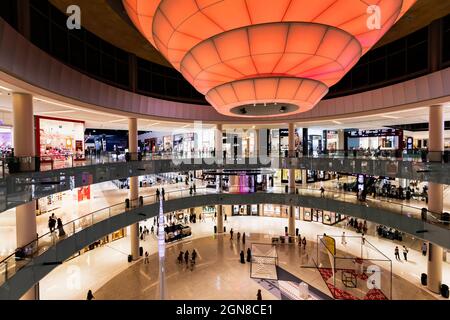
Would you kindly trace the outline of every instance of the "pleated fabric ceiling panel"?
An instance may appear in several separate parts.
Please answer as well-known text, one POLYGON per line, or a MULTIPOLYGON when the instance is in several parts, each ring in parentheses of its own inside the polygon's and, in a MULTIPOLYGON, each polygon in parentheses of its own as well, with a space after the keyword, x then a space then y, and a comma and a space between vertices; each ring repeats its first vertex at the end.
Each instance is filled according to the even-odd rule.
POLYGON ((415 0, 374 0, 370 1, 352 0, 130 0, 123 0, 126 11, 138 29, 199 92, 203 93, 208 101, 222 114, 247 117, 273 117, 304 112, 313 108, 328 91, 329 87, 338 82, 357 62, 392 26, 413 4, 415 0))

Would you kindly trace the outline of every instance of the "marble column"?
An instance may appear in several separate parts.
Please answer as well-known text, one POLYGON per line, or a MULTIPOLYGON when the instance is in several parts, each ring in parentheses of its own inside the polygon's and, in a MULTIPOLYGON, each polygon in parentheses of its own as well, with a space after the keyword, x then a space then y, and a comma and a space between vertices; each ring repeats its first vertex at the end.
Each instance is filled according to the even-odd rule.
POLYGON ((217 233, 222 233, 224 232, 223 227, 224 222, 223 219, 223 206, 221 205, 216 205, 217 217, 216 226, 217 224, 217 233))
MULTIPOLYGON (((137 160, 138 145, 138 141, 137 118, 128 118, 129 140, 129 151, 131 155, 131 160, 137 160)), ((139 257, 139 229, 138 222, 134 224, 130 225, 130 242, 132 259, 136 261, 139 257)), ((129 177, 129 184, 130 187, 129 192, 129 198, 131 203, 137 207, 138 202, 139 192, 138 176, 134 177, 129 177)))
MULTIPOLYGON (((20 168, 26 170, 28 169, 33 170, 34 168, 36 152, 35 145, 34 120, 33 109, 33 99, 32 95, 25 93, 12 93, 13 119, 13 136, 14 156, 19 157, 31 157, 28 165, 20 168)), ((36 215, 35 209, 36 207, 36 199, 15 208, 16 220, 16 244, 18 248, 23 247, 29 244, 37 238, 36 215)), ((37 284, 21 297, 22 300, 36 300, 39 298, 38 289, 38 284, 37 284)))
MULTIPOLYGON (((294 157, 295 155, 294 149, 295 127, 294 123, 289 123, 288 128, 288 152, 290 157, 294 157)), ((289 192, 291 193, 295 193, 295 169, 289 169, 289 192)))
MULTIPOLYGON (((443 107, 442 105, 435 105, 430 106, 429 115, 429 140, 428 144, 430 161, 441 161, 441 153, 444 149, 444 130, 443 107)), ((442 279, 443 248, 430 242, 428 245, 428 258, 427 273, 428 279, 427 283, 428 289, 435 293, 439 293, 442 279)), ((441 184, 428 182, 428 210, 431 212, 441 214, 443 211, 443 185, 441 184)))
POLYGON ((295 236, 295 209, 293 206, 289 206, 288 219, 288 235, 291 236, 295 236))

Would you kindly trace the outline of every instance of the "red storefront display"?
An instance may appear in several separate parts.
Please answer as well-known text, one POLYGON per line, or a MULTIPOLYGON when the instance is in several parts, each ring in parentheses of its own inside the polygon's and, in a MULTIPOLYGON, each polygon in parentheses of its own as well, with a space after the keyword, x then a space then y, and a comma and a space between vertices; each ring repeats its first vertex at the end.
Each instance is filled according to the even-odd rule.
POLYGON ((90 198, 90 186, 84 186, 86 187, 82 187, 78 188, 78 201, 89 200, 90 198))

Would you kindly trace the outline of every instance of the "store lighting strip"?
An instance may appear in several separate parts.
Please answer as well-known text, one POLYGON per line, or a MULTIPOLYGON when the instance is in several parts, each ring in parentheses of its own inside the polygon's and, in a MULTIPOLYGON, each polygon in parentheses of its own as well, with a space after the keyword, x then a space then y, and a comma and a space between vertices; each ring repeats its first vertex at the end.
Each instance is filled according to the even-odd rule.
POLYGON ((57 111, 48 111, 38 112, 38 114, 51 114, 68 113, 73 113, 77 111, 73 110, 59 110, 57 111))
POLYGON ((381 117, 391 119, 399 119, 400 117, 393 116, 389 115, 381 115, 381 117))
POLYGON ((13 90, 0 85, 0 89, 10 92, 13 90))
POLYGON ((55 102, 48 100, 34 97, 33 99, 36 101, 38 101, 46 103, 53 105, 59 106, 83 112, 91 113, 95 114, 106 115, 110 116, 121 117, 121 116, 99 111, 89 110, 68 105, 61 103, 55 102))

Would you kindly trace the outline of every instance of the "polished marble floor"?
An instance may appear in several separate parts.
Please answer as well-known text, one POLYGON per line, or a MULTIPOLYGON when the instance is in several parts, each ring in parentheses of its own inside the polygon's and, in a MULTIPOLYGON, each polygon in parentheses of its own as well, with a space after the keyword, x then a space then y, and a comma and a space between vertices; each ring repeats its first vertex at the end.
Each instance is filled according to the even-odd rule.
MULTIPOLYGON (((116 280, 130 282, 127 276, 133 274, 132 279, 139 288, 146 288, 153 285, 152 289, 147 289, 139 299, 156 298, 157 268, 157 242, 155 236, 151 235, 140 243, 150 255, 150 265, 144 265, 142 259, 130 264, 126 261, 129 250, 129 240, 125 237, 77 257, 58 267, 40 282, 41 299, 84 299, 88 289, 98 292, 98 297, 111 298, 115 290, 104 290, 110 283, 113 288, 116 280), (145 284, 138 284, 141 279, 141 274, 146 280, 145 284), (148 272, 140 270, 145 267, 148 272), (137 273, 130 270, 139 270, 137 273)), ((167 262, 175 280, 188 279, 188 272, 183 273, 176 267, 175 256, 183 245, 190 251, 194 246, 199 253, 198 266, 213 264, 222 259, 227 262, 227 266, 236 270, 229 272, 241 272, 243 267, 238 263, 239 245, 235 242, 230 242, 228 233, 216 239, 212 234, 214 223, 210 217, 204 222, 191 223, 193 236, 179 244, 169 245, 167 262), (219 247, 223 249, 223 256, 217 256, 219 247)), ((430 293, 420 285, 420 274, 426 271, 426 259, 418 251, 411 249, 408 258, 408 262, 394 260, 394 249, 396 245, 403 245, 403 242, 395 242, 367 234, 366 239, 392 260, 392 268, 394 276, 394 283, 392 295, 394 299, 439 299, 439 296, 430 293)), ((320 275, 314 268, 300 268, 300 266, 310 266, 315 253, 313 243, 318 235, 325 233, 329 235, 342 235, 342 226, 330 227, 319 223, 300 221, 296 221, 296 227, 300 228, 300 233, 308 239, 307 252, 303 254, 296 246, 291 246, 293 250, 287 250, 283 258, 280 252, 280 266, 320 290, 327 292, 327 288, 320 275)), ((246 232, 248 245, 253 237, 268 240, 273 236, 278 236, 283 233, 286 219, 270 217, 235 216, 227 218, 227 230, 233 228, 235 232, 246 232)), ((359 254, 360 246, 349 242, 345 247, 338 242, 337 248, 355 255, 359 254)), ((450 283, 450 263, 443 263, 443 283, 450 283)), ((255 294, 255 286, 252 281, 247 294, 250 300, 255 294)), ((246 268, 240 275, 249 281, 248 264, 246 268)), ((358 235, 352 230, 344 229, 348 237, 358 235)), ((227 274, 215 278, 221 285, 227 274)), ((149 227, 154 222, 150 220, 144 223, 149 227)), ((126 289, 126 294, 138 294, 126 289)), ((208 277, 207 287, 213 279, 208 277)), ((414 243, 408 243, 409 247, 414 247, 414 243)), ((116 299, 125 297, 114 296, 116 299)))
MULTIPOLYGON (((41 298, 46 299, 82 299, 88 289, 98 290, 108 281, 129 267, 126 260, 129 250, 128 238, 124 238, 108 244, 73 259, 61 266, 41 281, 41 298)), ((127 197, 128 189, 119 189, 111 182, 92 185, 91 194, 91 199, 80 202, 76 199, 76 193, 68 194, 63 205, 54 211, 57 217, 61 217, 64 222, 72 220, 88 213, 117 203, 118 199, 127 197)), ((281 234, 287 222, 285 218, 256 217, 230 217, 226 224, 228 231, 231 226, 237 231, 241 229, 256 234, 281 234)), ((420 273, 426 272, 426 259, 418 252, 411 250, 409 262, 394 262, 393 267, 394 274, 403 277, 420 289, 420 273)), ((15 212, 13 208, 0 214, 0 257, 12 252, 15 246, 15 212)), ((297 225, 308 240, 314 240, 317 234, 322 234, 322 228, 331 228, 320 224, 298 221, 297 225)), ((208 219, 206 223, 198 223, 193 225, 194 239, 211 237, 214 223, 208 219)), ((394 261, 393 249, 396 243, 375 236, 371 241, 394 261)), ((332 194, 336 186, 336 181, 332 180, 321 183, 308 184, 308 188, 315 193, 322 184, 326 190, 326 194, 332 194)), ((39 235, 48 232, 47 222, 49 214, 45 214, 37 217, 39 235)), ((143 247, 151 254, 156 253, 156 242, 151 236, 143 243, 143 247)), ((450 283, 450 274, 449 263, 444 263, 443 283, 450 283)), ((165 185, 167 191, 187 188, 184 183, 165 185)), ((418 209, 424 206, 424 201, 412 200, 408 202, 400 201, 418 209)), ((140 194, 145 196, 154 192, 156 187, 145 187, 140 189, 140 194)), ((407 246, 413 248, 420 248, 421 240, 412 238, 407 246)), ((445 191, 445 207, 447 211, 450 206, 449 191, 448 187, 445 191)), ((380 199, 369 199, 369 201, 381 203, 380 199)), ((390 205, 396 206, 397 200, 390 205)), ((390 204, 382 201, 383 206, 390 204)), ((374 225, 370 224, 372 230, 374 230, 374 225)), ((348 235, 353 231, 347 230, 348 235)), ((351 197, 345 201, 352 201, 351 197)))

